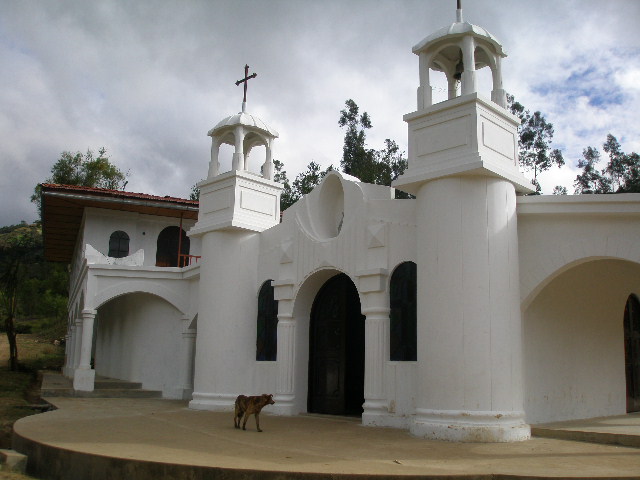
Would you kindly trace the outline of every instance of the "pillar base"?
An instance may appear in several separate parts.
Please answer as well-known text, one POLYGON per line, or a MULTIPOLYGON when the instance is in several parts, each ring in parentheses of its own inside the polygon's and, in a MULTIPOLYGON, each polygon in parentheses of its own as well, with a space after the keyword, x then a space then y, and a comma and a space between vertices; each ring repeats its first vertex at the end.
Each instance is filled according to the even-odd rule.
POLYGON ((81 391, 86 391, 90 392, 94 390, 95 374, 95 370, 89 369, 77 368, 73 374, 73 386, 74 390, 81 391))
POLYGON ((410 432, 414 435, 423 438, 459 442, 478 442, 482 443, 499 442, 511 442, 528 440, 531 435, 530 426, 524 422, 524 412, 477 411, 447 410, 438 410, 416 409, 416 415, 410 428, 410 432))
POLYGON ((363 405, 362 424, 368 426, 387 426, 386 417, 390 416, 387 406, 387 402, 383 399, 367 399, 363 405))
POLYGON ((292 416, 297 414, 298 412, 295 411, 295 396, 292 394, 276 394, 274 400, 275 404, 269 408, 270 412, 277 415, 288 416, 292 416))

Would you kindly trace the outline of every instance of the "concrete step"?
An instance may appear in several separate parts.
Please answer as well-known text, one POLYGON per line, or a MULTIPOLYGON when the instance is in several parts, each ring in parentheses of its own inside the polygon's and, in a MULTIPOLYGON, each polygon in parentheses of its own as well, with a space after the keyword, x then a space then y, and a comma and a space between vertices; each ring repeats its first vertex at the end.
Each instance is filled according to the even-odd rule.
POLYGON ((132 382, 104 377, 96 377, 94 385, 94 391, 90 392, 78 391, 74 390, 72 381, 60 374, 48 372, 43 374, 40 393, 41 397, 70 397, 93 398, 162 398, 162 391, 145 390, 141 388, 142 384, 137 382, 132 382))
POLYGON ((130 382, 121 380, 104 378, 99 377, 95 379, 94 386, 95 389, 117 389, 121 390, 130 389, 142 389, 142 383, 136 382, 130 382))
POLYGON ((91 398, 162 398, 162 392, 149 390, 125 388, 96 389, 90 392, 82 391, 77 391, 72 388, 62 388, 58 389, 41 389, 41 397, 68 397, 91 398))
POLYGON ((5 449, 0 449, 0 471, 19 473, 25 473, 27 461, 27 456, 17 452, 13 450, 5 449))

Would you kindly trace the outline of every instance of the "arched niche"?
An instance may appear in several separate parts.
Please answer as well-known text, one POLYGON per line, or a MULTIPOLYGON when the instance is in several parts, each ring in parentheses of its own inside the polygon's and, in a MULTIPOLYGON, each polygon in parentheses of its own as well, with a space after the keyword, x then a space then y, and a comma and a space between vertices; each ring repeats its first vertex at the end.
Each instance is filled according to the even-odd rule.
POLYGON ((341 231, 344 220, 344 190, 339 176, 335 175, 329 175, 322 184, 317 205, 317 210, 314 223, 315 231, 320 239, 329 239, 337 237, 341 231))

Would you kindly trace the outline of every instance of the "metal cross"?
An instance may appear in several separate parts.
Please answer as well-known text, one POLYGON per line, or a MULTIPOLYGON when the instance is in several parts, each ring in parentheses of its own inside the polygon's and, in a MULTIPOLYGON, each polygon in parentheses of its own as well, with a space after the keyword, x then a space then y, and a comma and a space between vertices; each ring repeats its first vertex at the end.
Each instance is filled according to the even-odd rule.
POLYGON ((241 85, 239 84, 244 83, 244 90, 243 103, 246 103, 247 86, 248 80, 256 77, 258 73, 254 73, 250 75, 248 74, 249 70, 249 66, 245 64, 245 77, 242 79, 235 82, 236 86, 241 85))

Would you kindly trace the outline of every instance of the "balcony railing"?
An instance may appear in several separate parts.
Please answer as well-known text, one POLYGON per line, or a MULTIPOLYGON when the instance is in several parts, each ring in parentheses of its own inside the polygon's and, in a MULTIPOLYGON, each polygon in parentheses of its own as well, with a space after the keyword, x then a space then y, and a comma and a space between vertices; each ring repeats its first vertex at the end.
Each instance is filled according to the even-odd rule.
POLYGON ((178 267, 182 268, 183 267, 189 266, 195 263, 197 264, 198 260, 202 257, 198 255, 179 254, 178 257, 178 267))

